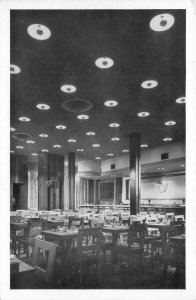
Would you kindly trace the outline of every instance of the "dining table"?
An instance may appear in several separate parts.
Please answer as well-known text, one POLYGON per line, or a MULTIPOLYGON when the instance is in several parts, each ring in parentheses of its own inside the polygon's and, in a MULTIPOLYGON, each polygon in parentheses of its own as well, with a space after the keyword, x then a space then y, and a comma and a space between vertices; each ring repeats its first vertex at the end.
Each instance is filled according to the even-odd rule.
POLYGON ((177 260, 176 261, 176 271, 175 273, 177 277, 180 273, 180 270, 183 269, 185 269, 185 242, 186 236, 185 234, 181 234, 179 235, 173 236, 168 239, 172 242, 172 243, 174 247, 175 255, 177 260))

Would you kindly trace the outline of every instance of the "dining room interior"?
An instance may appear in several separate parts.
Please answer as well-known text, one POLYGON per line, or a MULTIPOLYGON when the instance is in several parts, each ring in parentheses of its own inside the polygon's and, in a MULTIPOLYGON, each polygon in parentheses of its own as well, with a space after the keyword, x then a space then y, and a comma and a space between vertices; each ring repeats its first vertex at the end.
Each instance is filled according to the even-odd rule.
POLYGON ((182 9, 109 10, 10 10, 10 17, 10 285, 10 289, 186 289, 186 278, 185 240, 186 234, 186 138, 186 11, 182 9))

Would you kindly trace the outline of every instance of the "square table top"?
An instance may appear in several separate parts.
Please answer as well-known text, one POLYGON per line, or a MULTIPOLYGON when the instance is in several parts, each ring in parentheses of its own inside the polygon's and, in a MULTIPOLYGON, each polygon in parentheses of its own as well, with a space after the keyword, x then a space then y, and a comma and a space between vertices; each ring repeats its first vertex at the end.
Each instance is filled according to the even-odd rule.
POLYGON ((67 229, 65 231, 57 230, 46 230, 42 231, 42 234, 45 236, 51 236, 57 238, 63 239, 67 239, 74 238, 78 236, 78 231, 77 229, 73 230, 67 229))
POLYGON ((116 226, 112 227, 114 226, 108 226, 110 225, 106 226, 106 225, 102 227, 102 231, 104 232, 117 233, 122 233, 127 232, 129 231, 129 227, 120 226, 116 226))

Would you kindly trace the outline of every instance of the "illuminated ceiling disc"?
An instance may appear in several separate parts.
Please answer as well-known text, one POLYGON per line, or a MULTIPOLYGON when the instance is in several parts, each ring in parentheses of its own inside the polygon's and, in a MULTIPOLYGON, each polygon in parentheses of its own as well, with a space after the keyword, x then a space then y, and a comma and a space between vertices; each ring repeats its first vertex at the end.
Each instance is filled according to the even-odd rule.
POLYGON ((50 109, 50 106, 46 104, 37 104, 36 107, 41 110, 46 110, 50 109))
POLYGON ((109 153, 109 154, 106 155, 108 156, 114 156, 114 154, 113 153, 109 153))
POLYGON ((17 149, 23 149, 25 147, 21 146, 16 146, 17 149))
POLYGON ((107 69, 105 68, 109 68, 113 66, 114 62, 111 58, 105 57, 100 57, 102 58, 98 58, 95 62, 95 65, 100 68, 107 69))
POLYGON ((54 148, 61 148, 63 146, 59 145, 53 145, 54 148))
POLYGON ((121 139, 117 137, 114 137, 110 139, 113 141, 119 141, 121 139))
POLYGON ((155 88, 158 84, 158 82, 154 80, 148 80, 143 82, 142 82, 141 86, 146 89, 150 89, 155 88))
POLYGON ((62 125, 57 125, 56 128, 62 130, 66 129, 66 126, 62 125))
POLYGON ((48 150, 47 149, 43 149, 40 151, 44 152, 48 152, 48 150))
POLYGON ((147 144, 143 144, 142 143, 141 148, 147 148, 149 146, 147 144))
POLYGON ((169 121, 165 122, 165 125, 168 126, 172 126, 176 124, 176 122, 174 121, 169 121))
POLYGON ((167 30, 172 27, 175 21, 174 17, 172 15, 168 14, 162 14, 155 16, 150 22, 150 26, 152 30, 160 32, 163 31, 167 30))
POLYGON ((130 151, 127 149, 122 150, 123 153, 128 153, 130 151))
POLYGON ((97 157, 94 159, 99 160, 101 159, 101 157, 97 157))
POLYGON ((48 134, 46 134, 42 133, 44 134, 39 134, 40 137, 44 137, 44 138, 48 137, 48 134))
POLYGON ((33 38, 39 40, 48 40, 46 39, 50 38, 51 34, 50 30, 46 26, 39 24, 33 24, 31 25, 27 28, 27 30, 28 34, 33 38))
POLYGON ((33 153, 30 155, 34 156, 38 156, 38 154, 37 153, 33 153))
POLYGON ((94 144, 93 143, 92 147, 96 148, 101 146, 98 144, 94 144))
POLYGON ((97 133, 93 132, 87 132, 86 135, 91 136, 93 136, 97 133))
POLYGON ((85 150, 83 149, 77 149, 77 152, 83 152, 85 150))
POLYGON ((19 117, 18 119, 23 122, 29 122, 30 120, 30 118, 26 117, 19 117))
POLYGON ((150 115, 150 113, 148 112, 141 112, 137 114, 139 117, 146 117, 150 115))
POLYGON ((77 118, 81 120, 85 120, 89 119, 89 116, 87 115, 78 115, 77 118))
POLYGON ((36 142, 32 140, 28 140, 28 141, 25 142, 29 144, 34 144, 36 142))
POLYGON ((120 124, 118 123, 113 123, 109 124, 109 128, 110 127, 116 128, 120 126, 120 124))
POLYGON ((176 99, 176 103, 183 104, 181 103, 186 103, 186 98, 184 97, 179 97, 181 98, 176 99))
POLYGON ((65 92, 66 93, 73 93, 77 90, 75 86, 66 84, 62 86, 61 87, 61 91, 65 92))
POLYGON ((77 141, 74 139, 69 139, 68 142, 75 143, 77 141))
POLYGON ((172 141, 172 138, 166 137, 168 138, 164 138, 163 141, 167 142, 172 141))
POLYGON ((108 100, 104 102, 104 105, 108 107, 113 107, 118 105, 118 102, 115 100, 108 100))
POLYGON ((11 64, 10 65, 10 74, 17 74, 21 72, 21 70, 17 65, 11 64))
POLYGON ((12 127, 10 127, 10 131, 12 132, 16 131, 16 129, 12 127))

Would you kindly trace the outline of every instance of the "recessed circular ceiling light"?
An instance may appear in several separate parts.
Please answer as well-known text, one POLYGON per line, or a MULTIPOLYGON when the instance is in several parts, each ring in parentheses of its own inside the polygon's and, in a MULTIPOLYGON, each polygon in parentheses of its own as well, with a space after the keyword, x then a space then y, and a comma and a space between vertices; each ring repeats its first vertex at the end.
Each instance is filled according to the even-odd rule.
POLYGON ((62 125, 57 125, 56 128, 62 130, 66 129, 66 126, 62 125))
POLYGON ((154 80, 148 80, 143 82, 142 81, 141 85, 143 88, 148 89, 155 88, 158 84, 158 82, 154 80))
POLYGON ((112 123, 108 125, 111 127, 112 127, 116 128, 120 126, 120 124, 118 123, 112 123))
POLYGON ((100 144, 94 144, 91 146, 95 148, 100 147, 100 144))
POLYGON ((68 139, 68 142, 75 143, 77 141, 74 139, 68 139))
POLYGON ((14 150, 10 150, 10 153, 15 153, 15 151, 14 150))
POLYGON ((44 138, 48 137, 48 134, 46 134, 42 133, 44 134, 39 134, 40 137, 44 137, 44 138))
POLYGON ((28 140, 28 141, 25 142, 29 144, 34 144, 36 142, 32 140, 28 140))
POLYGON ((53 145, 54 148, 61 148, 63 146, 59 145, 53 145))
POLYGON ((83 152, 85 150, 83 149, 77 149, 77 152, 83 152))
POLYGON ((146 171, 142 170, 142 174, 143 173, 146 171))
POLYGON ((174 121, 169 121, 165 122, 165 125, 168 126, 172 126, 176 124, 176 122, 174 121))
POLYGON ((119 141, 121 139, 117 137, 114 137, 110 139, 113 141, 119 141))
POLYGON ((164 138, 163 137, 163 141, 168 142, 168 141, 172 141, 172 138, 168 137, 164 138))
POLYGON ((48 152, 48 150, 47 149, 43 149, 40 151, 44 152, 48 152))
POLYGON ((29 122, 30 120, 30 118, 26 117, 19 117, 18 119, 21 121, 25 122, 29 122))
POLYGON ((101 159, 101 157, 97 157, 94 159, 99 160, 101 159))
POLYGON ((61 87, 61 91, 65 92, 66 93, 73 93, 77 90, 75 86, 74 85, 70 85, 66 84, 62 86, 61 87))
POLYGON ((25 147, 18 145, 20 146, 16 146, 17 149, 23 149, 25 147))
POLYGON ((50 30, 46 26, 38 24, 34 24, 30 25, 27 29, 28 34, 33 38, 36 39, 41 40, 45 40, 49 38, 50 38, 51 34, 50 30))
POLYGON ((146 144, 142 144, 141 147, 143 148, 147 148, 149 146, 146 144))
POLYGON ((130 151, 127 149, 123 149, 122 152, 124 153, 128 153, 130 151))
POLYGON ((176 103, 183 104, 181 103, 186 103, 186 98, 184 97, 179 97, 181 98, 176 99, 176 103))
POLYGON ((186 165, 182 164, 181 163, 180 167, 184 167, 186 165))
POLYGON ((38 156, 38 153, 33 153, 30 155, 34 156, 38 156))
POLYGON ((100 68, 105 68, 103 69, 108 68, 109 68, 113 66, 114 62, 111 58, 105 57, 100 57, 102 58, 98 58, 95 62, 95 65, 100 68))
POLYGON ((46 110, 50 109, 50 106, 46 104, 37 104, 36 107, 41 110, 46 110))
POLYGON ((77 118, 81 120, 85 120, 90 118, 89 117, 88 115, 80 114, 82 115, 78 115, 77 118))
POLYGON ((113 107, 118 105, 118 102, 115 100, 108 100, 104 102, 104 105, 108 107, 113 107))
POLYGON ((12 127, 10 127, 10 131, 12 132, 16 131, 16 129, 12 127))
POLYGON ((11 64, 10 67, 10 74, 17 74, 21 72, 21 70, 17 65, 11 64))
POLYGON ((150 115, 150 113, 148 112, 141 112, 137 114, 139 117, 146 117, 150 115))
POLYGON ((91 136, 93 136, 97 133, 93 132, 87 132, 86 135, 91 136))
POLYGON ((109 153, 109 154, 106 155, 108 156, 114 156, 114 154, 113 153, 109 153))
POLYGON ((152 20, 150 22, 150 26, 152 30, 157 31, 163 31, 167 30, 172 27, 175 21, 174 17, 170 14, 161 14, 152 18, 152 20))

